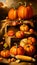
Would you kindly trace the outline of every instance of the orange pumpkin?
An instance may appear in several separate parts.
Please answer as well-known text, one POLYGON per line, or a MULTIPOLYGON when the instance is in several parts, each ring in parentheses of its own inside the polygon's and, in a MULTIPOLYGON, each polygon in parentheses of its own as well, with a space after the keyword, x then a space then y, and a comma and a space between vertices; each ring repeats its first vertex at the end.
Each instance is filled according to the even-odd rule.
POLYGON ((15 35, 17 37, 15 38, 20 38, 24 37, 24 32, 22 31, 17 31, 15 35))
POLYGON ((35 52, 35 47, 32 45, 28 44, 24 46, 24 48, 26 55, 32 56, 35 52))
POLYGON ((13 30, 9 30, 7 34, 9 36, 13 36, 15 34, 13 30))
POLYGON ((2 50, 1 52, 1 56, 6 58, 10 56, 10 51, 8 50, 2 50))
POLYGON ((31 18, 34 14, 33 15, 33 10, 31 6, 27 6, 21 5, 18 9, 18 17, 22 19, 27 19, 31 18))
POLYGON ((26 32, 30 29, 29 28, 28 26, 23 24, 23 25, 20 26, 20 30, 26 32))
POLYGON ((12 9, 9 10, 8 14, 8 18, 11 20, 13 20, 17 18, 17 10, 12 8, 12 9))
POLYGON ((31 40, 33 44, 37 41, 36 40, 34 37, 28 37, 28 40, 31 40))
POLYGON ((31 40, 29 39, 28 38, 27 43, 32 45, 33 44, 31 40))
POLYGON ((23 55, 24 53, 25 52, 23 47, 20 46, 16 47, 18 46, 13 46, 10 50, 10 54, 15 55, 23 55))

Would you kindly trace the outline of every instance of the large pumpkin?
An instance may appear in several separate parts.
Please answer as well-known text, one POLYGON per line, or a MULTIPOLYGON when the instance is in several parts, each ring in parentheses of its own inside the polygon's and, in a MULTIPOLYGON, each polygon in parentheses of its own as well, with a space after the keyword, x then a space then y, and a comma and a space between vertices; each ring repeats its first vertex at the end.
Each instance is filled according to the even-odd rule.
POLYGON ((10 54, 15 55, 23 55, 24 53, 25 52, 23 47, 20 46, 16 47, 18 46, 13 46, 10 50, 10 54))
POLYGON ((2 50, 1 52, 1 56, 6 58, 10 56, 10 51, 8 50, 2 50))
POLYGON ((35 52, 35 47, 32 45, 28 44, 24 46, 24 48, 26 55, 32 56, 35 52))
POLYGON ((13 20, 17 18, 17 10, 12 8, 12 9, 9 10, 8 14, 8 18, 11 20, 13 20))
POLYGON ((18 9, 18 17, 22 19, 27 19, 32 17, 33 15, 33 10, 31 6, 27 6, 21 5, 18 9))

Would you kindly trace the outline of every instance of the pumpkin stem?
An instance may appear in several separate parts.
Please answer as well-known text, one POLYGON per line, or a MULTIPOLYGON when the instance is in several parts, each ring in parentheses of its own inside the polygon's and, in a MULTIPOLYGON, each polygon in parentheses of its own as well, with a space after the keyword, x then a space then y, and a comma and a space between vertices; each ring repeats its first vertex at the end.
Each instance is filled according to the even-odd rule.
POLYGON ((18 47, 17 43, 14 43, 15 46, 18 47))
POLYGON ((22 5, 24 3, 20 2, 18 4, 22 5))
POLYGON ((3 50, 6 50, 6 48, 3 48, 3 50))
POLYGON ((22 25, 25 26, 25 24, 22 25))
POLYGON ((27 2, 26 1, 24 2, 25 6, 27 6, 27 2))
POLYGON ((32 6, 32 3, 31 3, 28 5, 32 6))

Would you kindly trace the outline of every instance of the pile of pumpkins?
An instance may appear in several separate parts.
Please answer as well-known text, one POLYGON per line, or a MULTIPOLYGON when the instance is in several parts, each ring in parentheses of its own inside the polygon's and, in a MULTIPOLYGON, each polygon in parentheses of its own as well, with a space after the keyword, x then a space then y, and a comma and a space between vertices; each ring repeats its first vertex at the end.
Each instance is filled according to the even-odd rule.
POLYGON ((10 57, 12 55, 16 56, 17 55, 25 55, 30 56, 34 56, 34 55, 36 51, 35 45, 36 41, 37 40, 33 37, 30 37, 22 39, 19 43, 19 46, 16 42, 14 45, 15 46, 13 46, 8 50, 9 49, 5 49, 1 51, 0 52, 0 56, 4 57, 5 58, 10 57))
MULTIPOLYGON (((29 56, 30 56, 34 55, 36 50, 35 46, 36 40, 34 37, 30 37, 26 38, 20 40, 22 41, 20 41, 18 46, 16 42, 16 45, 12 46, 10 49, 10 50, 5 49, 7 50, 2 50, 0 53, 1 56, 4 57, 9 57, 11 54, 16 56, 17 55, 25 55, 25 54, 29 56)), ((30 5, 26 6, 22 5, 17 8, 18 9, 11 8, 8 13, 8 19, 10 20, 14 20, 14 21, 18 18, 23 19, 29 19, 33 17, 34 15, 33 9, 30 5)), ((33 35, 34 31, 33 29, 28 29, 30 28, 26 25, 21 25, 20 27, 20 31, 16 32, 16 35, 14 31, 12 31, 12 30, 7 33, 9 37, 10 36, 13 36, 15 34, 18 39, 19 37, 19 39, 23 37, 24 37, 24 30, 26 32, 30 31, 33 35)), ((16 22, 14 22, 14 23, 15 23, 16 22)))
MULTIPOLYGON (((10 36, 14 38, 20 38, 18 39, 22 38, 21 39, 25 37, 26 35, 27 33, 27 35, 34 34, 35 34, 35 30, 31 28, 29 28, 29 26, 25 24, 23 24, 19 26, 19 30, 18 27, 16 32, 15 30, 17 29, 13 28, 15 29, 11 29, 11 27, 6 34, 3 36, 7 36, 5 35, 10 36), (13 37, 13 36, 14 36, 15 37, 13 37)), ((16 20, 14 26, 15 27, 16 27, 16 20)), ((14 22, 13 21, 13 23, 14 23, 14 22)))

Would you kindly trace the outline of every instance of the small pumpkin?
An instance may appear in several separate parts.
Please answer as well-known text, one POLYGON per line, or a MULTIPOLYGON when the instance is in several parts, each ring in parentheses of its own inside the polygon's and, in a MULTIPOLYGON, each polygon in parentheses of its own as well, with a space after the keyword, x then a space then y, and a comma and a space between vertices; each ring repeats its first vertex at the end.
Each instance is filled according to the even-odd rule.
POLYGON ((17 31, 15 35, 17 39, 18 38, 23 38, 24 36, 24 32, 22 31, 17 31))
POLYGON ((9 10, 8 14, 8 18, 11 20, 13 20, 17 18, 17 10, 13 8, 9 10))
POLYGON ((5 58, 9 57, 10 55, 10 51, 8 50, 2 50, 1 52, 1 56, 5 58))
POLYGON ((9 30, 7 33, 8 36, 13 36, 15 34, 13 30, 9 30))
POLYGON ((19 5, 18 12, 18 17, 22 19, 28 19, 32 17, 34 15, 33 10, 33 9, 30 5, 28 6, 21 5, 20 7, 19 5))
POLYGON ((23 47, 19 46, 12 46, 12 48, 10 50, 10 54, 15 55, 23 55, 25 52, 23 47))
POLYGON ((32 56, 35 52, 35 47, 32 45, 28 44, 24 46, 24 48, 26 55, 32 56))
POLYGON ((20 26, 20 30, 26 32, 28 32, 29 28, 27 25, 24 24, 20 26))
POLYGON ((28 37, 28 40, 31 40, 34 45, 36 41, 36 39, 34 37, 28 37))

